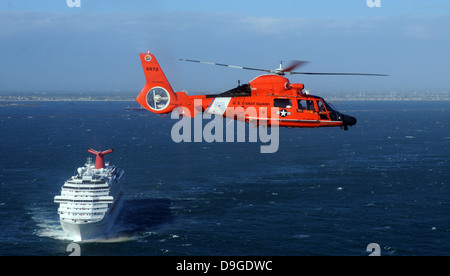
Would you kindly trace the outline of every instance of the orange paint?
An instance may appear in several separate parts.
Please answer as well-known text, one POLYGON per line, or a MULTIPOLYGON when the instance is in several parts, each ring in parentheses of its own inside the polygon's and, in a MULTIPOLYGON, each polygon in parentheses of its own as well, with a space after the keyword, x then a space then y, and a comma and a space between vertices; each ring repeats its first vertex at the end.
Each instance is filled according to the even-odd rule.
POLYGON ((200 111, 248 122, 256 121, 263 124, 270 124, 270 119, 277 121, 279 126, 290 127, 305 127, 309 128, 322 127, 342 127, 346 129, 356 123, 356 118, 345 115, 335 110, 321 97, 310 95, 304 93, 304 85, 297 83, 291 84, 286 77, 274 74, 270 74, 258 76, 247 84, 242 85, 218 95, 202 95, 190 96, 183 92, 174 92, 155 57, 149 53, 141 53, 140 57, 146 80, 146 84, 137 98, 137 102, 149 111, 159 114, 166 114, 171 112, 177 107, 183 107, 189 111, 179 115, 193 117, 200 111), (254 113, 247 112, 242 116, 238 116, 250 108, 254 113))

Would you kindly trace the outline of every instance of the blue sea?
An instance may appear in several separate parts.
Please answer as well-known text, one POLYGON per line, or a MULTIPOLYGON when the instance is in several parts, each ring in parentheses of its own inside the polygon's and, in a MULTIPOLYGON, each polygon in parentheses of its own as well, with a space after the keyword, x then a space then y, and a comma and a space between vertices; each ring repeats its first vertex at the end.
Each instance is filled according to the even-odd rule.
POLYGON ((281 128, 279 150, 272 154, 260 154, 261 143, 206 143, 174 143, 170 131, 177 120, 145 112, 124 110, 135 102, 39 102, 0 107, 0 255, 33 255, 68 256, 67 248, 72 242, 62 231, 53 197, 59 193, 62 185, 91 155, 87 149, 115 149, 105 159, 125 170, 125 204, 111 238, 79 243, 82 255, 217 256, 278 256, 333 255, 368 256, 368 244, 377 243, 381 256, 428 255, 450 255, 450 102, 337 102, 333 105, 343 113, 357 117, 358 123, 347 132, 338 128, 296 129, 281 128))

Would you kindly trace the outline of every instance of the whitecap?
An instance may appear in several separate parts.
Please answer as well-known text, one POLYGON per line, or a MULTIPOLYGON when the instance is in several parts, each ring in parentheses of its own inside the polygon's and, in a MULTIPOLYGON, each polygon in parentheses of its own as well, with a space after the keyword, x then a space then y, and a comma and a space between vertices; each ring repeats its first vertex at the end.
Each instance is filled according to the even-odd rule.
POLYGON ((375 227, 372 229, 379 230, 389 230, 392 228, 389 226, 377 226, 379 227, 375 227))
POLYGON ((34 234, 40 237, 44 237, 54 239, 56 240, 73 241, 73 238, 64 232, 62 228, 59 223, 57 225, 53 222, 47 221, 49 222, 40 222, 37 226, 39 227, 35 230, 34 234))
POLYGON ((72 241, 73 239, 64 232, 59 222, 59 218, 55 217, 53 213, 49 210, 36 206, 28 209, 27 214, 30 215, 33 220, 36 224, 36 228, 33 233, 37 236, 50 238, 58 240, 68 240, 72 241))
POLYGON ((304 239, 312 237, 311 236, 307 234, 297 234, 299 235, 295 235, 294 238, 300 239, 304 239))

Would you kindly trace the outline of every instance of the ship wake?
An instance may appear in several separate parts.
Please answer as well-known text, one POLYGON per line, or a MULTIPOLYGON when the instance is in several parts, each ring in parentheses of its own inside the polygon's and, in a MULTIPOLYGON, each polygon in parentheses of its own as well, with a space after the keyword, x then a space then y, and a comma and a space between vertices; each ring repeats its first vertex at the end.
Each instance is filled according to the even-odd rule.
MULTIPOLYGON (((114 226, 109 233, 105 233, 103 237, 84 241, 81 242, 86 243, 95 242, 100 243, 118 243, 139 240, 147 237, 149 232, 153 232, 159 227, 173 220, 173 215, 170 208, 172 202, 168 199, 139 199, 129 200, 125 199, 124 205, 114 226)), ((34 234, 40 237, 64 241, 80 242, 64 232, 60 224, 58 216, 55 216, 54 209, 48 208, 35 208, 30 211, 30 215, 36 224, 36 228, 34 234)))

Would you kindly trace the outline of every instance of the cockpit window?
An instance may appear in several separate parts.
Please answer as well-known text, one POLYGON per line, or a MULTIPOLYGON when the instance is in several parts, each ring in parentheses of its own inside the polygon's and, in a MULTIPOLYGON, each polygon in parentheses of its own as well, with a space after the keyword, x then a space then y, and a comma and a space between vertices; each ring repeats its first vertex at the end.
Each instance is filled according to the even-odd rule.
POLYGON ((329 120, 328 112, 326 108, 325 109, 324 101, 320 100, 318 100, 317 103, 319 111, 320 118, 323 120, 329 120))
POLYGON ((332 121, 336 121, 341 120, 341 116, 339 112, 335 109, 333 105, 329 103, 324 100, 323 101, 324 103, 327 110, 328 110, 328 114, 330 118, 332 121))
POLYGON ((331 111, 335 111, 335 109, 332 104, 328 103, 324 100, 325 101, 323 101, 327 110, 331 112, 331 111))

